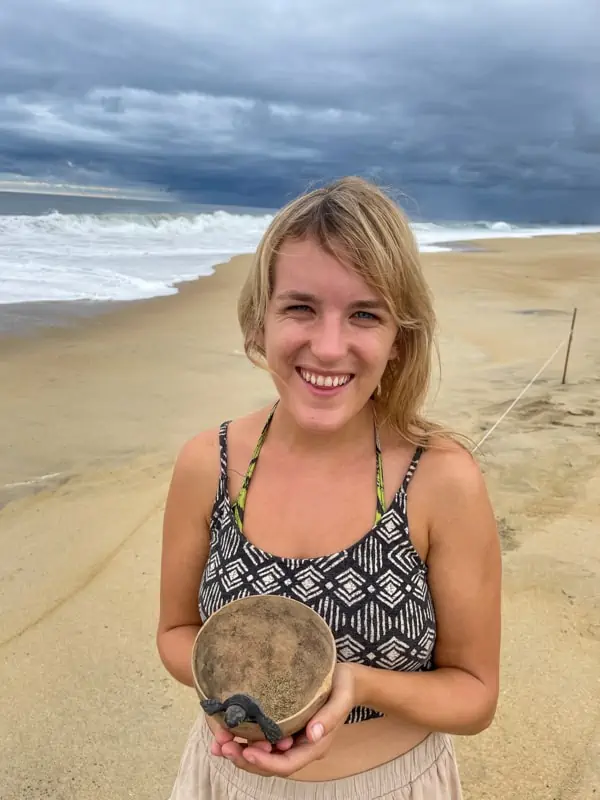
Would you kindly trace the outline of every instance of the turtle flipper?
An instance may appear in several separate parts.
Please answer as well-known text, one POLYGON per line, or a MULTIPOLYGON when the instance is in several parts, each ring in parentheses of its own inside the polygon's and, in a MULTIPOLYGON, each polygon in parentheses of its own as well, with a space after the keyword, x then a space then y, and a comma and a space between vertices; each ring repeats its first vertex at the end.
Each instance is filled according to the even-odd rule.
POLYGON ((210 699, 202 700, 200 704, 207 715, 213 715, 224 710, 224 704, 217 699, 210 699))
POLYGON ((263 734, 269 743, 273 745, 283 738, 283 734, 278 724, 265 715, 263 713, 257 721, 257 723, 260 727, 263 734))

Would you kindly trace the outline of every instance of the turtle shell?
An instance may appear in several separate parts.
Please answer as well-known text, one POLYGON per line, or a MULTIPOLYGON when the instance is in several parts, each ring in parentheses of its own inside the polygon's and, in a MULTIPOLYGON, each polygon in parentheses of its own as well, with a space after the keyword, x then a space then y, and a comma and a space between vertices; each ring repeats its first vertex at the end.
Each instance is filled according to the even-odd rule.
MULTIPOLYGON (((195 640, 192 655, 192 668, 196 691, 201 701, 208 698, 224 701, 233 694, 242 693, 248 695, 258 702, 266 715, 278 724, 285 737, 299 732, 325 702, 330 692, 336 661, 336 649, 333 634, 323 618, 302 602, 275 595, 258 595, 232 601, 210 616, 202 626, 195 640)), ((244 722, 232 731, 235 735, 248 741, 261 740, 265 737, 257 724, 244 722)), ((214 715, 223 725, 222 712, 214 715)))

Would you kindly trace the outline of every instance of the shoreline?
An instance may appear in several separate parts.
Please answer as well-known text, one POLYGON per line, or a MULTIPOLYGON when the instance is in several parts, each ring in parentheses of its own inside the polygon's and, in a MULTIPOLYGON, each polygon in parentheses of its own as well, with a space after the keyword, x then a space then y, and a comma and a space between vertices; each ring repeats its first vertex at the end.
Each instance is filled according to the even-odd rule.
POLYGON ((70 327, 78 322, 100 314, 111 313, 126 304, 120 301, 71 300, 73 301, 28 301, 0 304, 0 340, 4 338, 9 339, 13 338, 26 337, 53 327, 70 327))
MULTIPOLYGON (((55 795, 63 800, 94 800, 132 795, 141 800, 169 795, 189 728, 199 709, 192 692, 172 681, 160 663, 155 645, 162 510, 176 452, 189 436, 272 401, 274 391, 269 377, 244 357, 234 304, 248 265, 248 256, 237 256, 207 276, 180 284, 176 294, 127 302, 107 313, 82 315, 70 325, 38 328, 32 336, 0 336, 0 420, 0 546, 4 555, 0 575, 0 680, 9 702, 0 724, 0 781, 6 800, 55 795)), ((478 440, 493 425, 568 332, 573 306, 579 309, 566 385, 560 385, 563 352, 553 361, 478 452, 498 521, 504 560, 502 683, 498 714, 492 727, 479 736, 455 739, 466 800, 588 800, 597 781, 595 754, 598 746, 597 677, 600 670, 600 545, 597 533, 600 522, 600 330, 598 326, 600 236, 482 240, 483 250, 424 253, 424 267, 435 296, 442 374, 436 367, 428 406, 434 416, 478 440)))
POLYGON ((129 300, 104 300, 84 299, 53 301, 49 300, 39 301, 26 301, 0 304, 0 345, 3 340, 17 340, 35 333, 41 335, 54 328, 72 327, 98 316, 107 316, 141 305, 173 299, 189 290, 189 287, 199 285, 212 278, 218 270, 225 269, 238 259, 250 258, 250 253, 240 253, 223 262, 219 262, 212 267, 213 273, 203 274, 187 280, 173 282, 172 287, 174 291, 170 294, 165 294, 136 298, 129 300))
MULTIPOLYGON (((226 269, 231 262, 239 258, 250 258, 252 253, 244 252, 211 266, 214 273, 201 275, 184 281, 176 281, 172 283, 173 293, 168 295, 158 295, 127 300, 95 300, 90 298, 71 300, 63 300, 23 301, 0 304, 0 341, 32 336, 55 327, 75 327, 82 321, 100 315, 111 314, 124 308, 177 296, 182 291, 186 291, 187 285, 194 285, 211 277, 217 270, 226 269)), ((553 239, 557 237, 575 239, 600 236, 595 233, 555 233, 529 237, 504 237, 434 242, 434 246, 447 249, 438 251, 420 253, 425 262, 433 256, 448 254, 482 254, 494 252, 494 244, 501 248, 512 242, 553 239)))

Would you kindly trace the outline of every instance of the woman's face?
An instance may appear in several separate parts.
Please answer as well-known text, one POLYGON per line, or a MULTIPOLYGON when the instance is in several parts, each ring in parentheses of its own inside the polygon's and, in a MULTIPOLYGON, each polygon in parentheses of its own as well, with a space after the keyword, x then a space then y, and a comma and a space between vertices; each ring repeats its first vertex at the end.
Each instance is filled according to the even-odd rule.
POLYGON ((312 239, 284 241, 275 265, 274 285, 264 324, 264 345, 267 361, 283 404, 302 428, 330 432, 341 428, 362 410, 378 385, 389 360, 396 356, 395 344, 397 328, 382 299, 356 272, 326 252, 312 239))

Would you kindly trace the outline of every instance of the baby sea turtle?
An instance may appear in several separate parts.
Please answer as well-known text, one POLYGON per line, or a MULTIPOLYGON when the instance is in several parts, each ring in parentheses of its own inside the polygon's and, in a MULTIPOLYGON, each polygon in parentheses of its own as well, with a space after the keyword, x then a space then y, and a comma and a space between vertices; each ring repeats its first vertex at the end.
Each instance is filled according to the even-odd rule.
POLYGON ((266 739, 273 744, 283 738, 281 728, 266 715, 257 701, 245 694, 234 694, 222 702, 217 699, 208 699, 200 701, 204 711, 211 716, 217 713, 224 713, 224 721, 228 728, 234 728, 245 722, 254 723, 258 725, 266 739))

